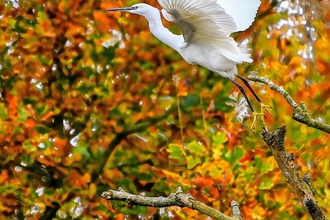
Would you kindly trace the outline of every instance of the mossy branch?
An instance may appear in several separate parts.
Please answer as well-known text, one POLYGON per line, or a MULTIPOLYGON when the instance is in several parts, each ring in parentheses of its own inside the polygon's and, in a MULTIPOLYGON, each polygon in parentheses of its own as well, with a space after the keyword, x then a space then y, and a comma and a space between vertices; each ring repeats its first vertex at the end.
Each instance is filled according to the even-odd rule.
POLYGON ((279 86, 275 84, 275 83, 268 79, 263 77, 253 76, 251 76, 251 75, 247 77, 248 79, 255 82, 259 82, 267 85, 273 90, 277 92, 283 96, 283 97, 287 102, 293 109, 295 113, 292 116, 293 119, 310 127, 312 127, 330 134, 330 125, 317 120, 312 118, 308 113, 306 105, 302 102, 301 101, 300 106, 296 103, 288 93, 284 90, 282 86, 279 86))
POLYGON ((143 206, 156 207, 167 207, 172 206, 187 207, 198 211, 202 213, 215 219, 224 220, 237 220, 241 219, 239 207, 238 203, 235 201, 231 201, 231 206, 233 213, 233 217, 230 217, 213 208, 210 207, 198 201, 189 194, 185 194, 179 186, 175 193, 171 193, 168 197, 158 196, 160 197, 148 197, 137 195, 132 194, 125 192, 121 187, 117 190, 109 190, 102 193, 100 196, 107 200, 113 200, 122 201, 126 202, 130 204, 143 206))

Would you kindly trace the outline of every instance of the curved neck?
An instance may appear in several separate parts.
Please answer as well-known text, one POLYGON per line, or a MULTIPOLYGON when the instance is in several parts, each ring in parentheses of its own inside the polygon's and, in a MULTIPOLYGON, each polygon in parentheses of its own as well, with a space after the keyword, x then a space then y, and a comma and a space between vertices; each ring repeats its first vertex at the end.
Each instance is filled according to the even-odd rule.
POLYGON ((182 35, 176 35, 171 32, 166 28, 163 25, 162 20, 161 22, 160 12, 158 9, 154 8, 152 12, 147 15, 143 16, 148 20, 149 26, 149 28, 152 34, 161 41, 169 46, 175 50, 178 51, 179 47, 178 45, 183 42, 183 38, 182 35))

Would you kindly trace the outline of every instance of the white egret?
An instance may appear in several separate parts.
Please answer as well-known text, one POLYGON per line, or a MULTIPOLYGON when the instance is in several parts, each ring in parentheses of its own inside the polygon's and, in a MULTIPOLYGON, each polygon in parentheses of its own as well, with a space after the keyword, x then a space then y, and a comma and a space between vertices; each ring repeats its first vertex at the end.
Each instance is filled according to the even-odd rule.
POLYGON ((264 105, 253 90, 246 79, 238 75, 236 65, 245 62, 252 62, 250 55, 246 49, 239 47, 230 34, 247 29, 253 22, 260 4, 260 0, 157 0, 163 9, 160 11, 156 8, 144 3, 139 3, 129 7, 108 9, 105 11, 123 11, 144 16, 148 21, 150 31, 155 37, 175 50, 182 56, 184 60, 190 64, 197 64, 206 68, 233 82, 239 89, 245 98, 254 116, 251 126, 253 129, 258 115, 263 116, 263 113, 257 113, 251 104, 242 86, 235 81, 235 76, 241 80, 248 88, 263 108, 267 111, 270 106, 264 105), (167 21, 173 22, 178 25, 183 35, 178 35, 174 34, 164 27, 161 19, 160 12, 167 21))

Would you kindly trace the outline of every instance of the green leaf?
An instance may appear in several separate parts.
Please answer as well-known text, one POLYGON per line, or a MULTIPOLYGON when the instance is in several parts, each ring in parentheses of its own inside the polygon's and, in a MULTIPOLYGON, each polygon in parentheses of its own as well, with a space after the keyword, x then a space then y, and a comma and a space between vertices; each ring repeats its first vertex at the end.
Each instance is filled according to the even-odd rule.
POLYGON ((40 134, 47 134, 49 132, 48 128, 40 125, 37 125, 35 128, 36 131, 40 134))
POLYGON ((202 162, 200 157, 187 156, 186 158, 187 162, 187 169, 191 169, 195 167, 202 162))
POLYGON ((23 28, 20 24, 22 20, 23 22, 23 18, 22 16, 18 16, 17 18, 16 16, 16 20, 15 24, 14 29, 17 33, 23 34, 21 33, 25 33, 27 32, 25 28, 23 28))
POLYGON ((115 57, 115 50, 118 46, 120 44, 117 44, 113 47, 107 47, 109 48, 103 47, 103 49, 101 55, 106 61, 108 63, 110 63, 115 57))
POLYGON ((240 159, 244 156, 244 151, 241 146, 238 146, 234 147, 231 151, 224 148, 221 150, 226 152, 222 152, 224 153, 224 158, 232 165, 234 165, 238 163, 240 159))
POLYGON ((189 148, 189 153, 194 155, 197 156, 204 156, 208 153, 207 152, 203 145, 195 141, 192 142, 187 145, 188 150, 189 148))
POLYGON ((28 111, 24 108, 20 107, 18 112, 19 116, 19 120, 21 121, 25 121, 30 115, 29 111, 28 111))
POLYGON ((259 156, 261 155, 257 155, 255 158, 254 163, 255 161, 256 169, 257 167, 261 175, 262 174, 263 174, 273 170, 274 169, 273 164, 269 161, 274 159, 270 157, 263 160, 264 159, 259 156))
POLYGON ((44 55, 38 55, 37 57, 39 61, 40 61, 42 65, 47 65, 47 66, 51 64, 52 62, 53 61, 49 59, 44 55))
POLYGON ((168 186, 170 185, 169 184, 167 180, 165 179, 167 178, 161 178, 157 180, 152 187, 152 192, 155 196, 155 194, 165 196, 167 196, 167 192, 168 193, 172 192, 172 188, 168 186))
POLYGON ((170 144, 167 150, 169 154, 169 158, 172 159, 172 163, 176 165, 185 165, 186 163, 186 156, 181 145, 175 144, 170 144))
POLYGON ((4 103, 0 103, 0 119, 4 120, 8 119, 8 115, 9 117, 8 112, 6 106, 5 107, 4 103))
POLYGON ((228 138, 225 132, 221 132, 219 135, 219 133, 216 135, 211 136, 213 137, 213 144, 217 146, 220 145, 221 145, 228 141, 228 138))
POLYGON ((185 108, 194 107, 198 105, 199 105, 200 101, 200 99, 199 95, 195 94, 188 94, 187 96, 183 97, 180 98, 180 105, 185 108))
POLYGON ((93 85, 89 85, 85 83, 83 83, 77 88, 77 92, 78 91, 84 94, 88 94, 94 90, 94 86, 93 85))

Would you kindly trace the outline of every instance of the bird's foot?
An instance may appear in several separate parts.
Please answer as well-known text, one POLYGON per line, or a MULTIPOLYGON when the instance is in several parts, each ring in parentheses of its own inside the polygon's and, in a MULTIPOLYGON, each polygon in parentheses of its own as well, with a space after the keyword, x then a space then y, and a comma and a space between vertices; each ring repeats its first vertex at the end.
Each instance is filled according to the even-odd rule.
POLYGON ((260 104, 261 106, 261 110, 265 110, 267 112, 272 116, 272 113, 270 111, 274 108, 269 105, 267 105, 261 102, 260 104))
POLYGON ((263 112, 264 111, 268 112, 271 116, 273 114, 270 112, 273 108, 271 106, 267 105, 263 104, 265 103, 260 103, 261 105, 261 112, 255 112, 251 113, 253 114, 253 119, 252 123, 250 127, 250 128, 254 133, 256 130, 256 125, 259 124, 258 116, 260 116, 260 117, 262 124, 265 124, 264 119, 265 116, 263 112))
POLYGON ((253 115, 253 120, 251 125, 250 128, 253 132, 254 134, 256 131, 256 125, 259 124, 258 116, 260 116, 261 119, 263 124, 264 124, 264 115, 261 111, 260 113, 258 112, 254 112, 252 113, 253 115))

